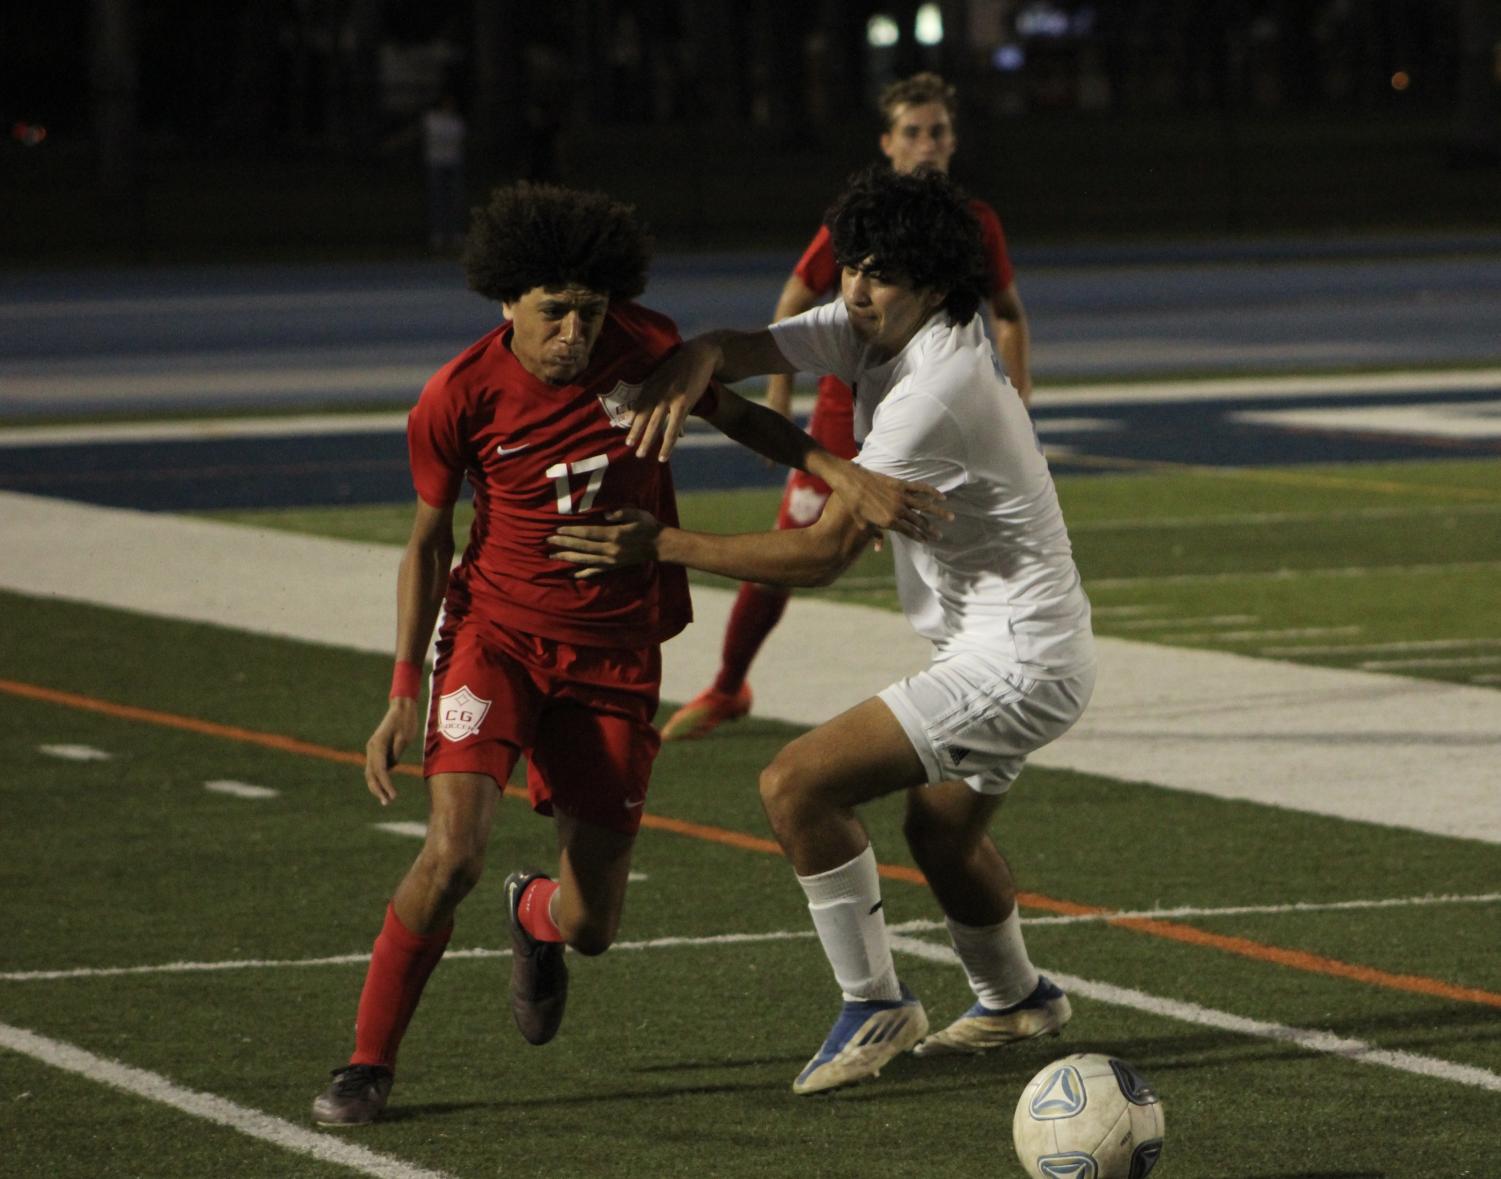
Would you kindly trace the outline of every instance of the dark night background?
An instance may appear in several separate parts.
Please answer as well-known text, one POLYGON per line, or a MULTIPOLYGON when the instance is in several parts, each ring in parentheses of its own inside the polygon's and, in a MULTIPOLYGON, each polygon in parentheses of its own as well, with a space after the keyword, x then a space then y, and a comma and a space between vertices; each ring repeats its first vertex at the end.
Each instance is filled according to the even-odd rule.
POLYGON ((404 256, 424 251, 421 168, 413 129, 420 112, 448 89, 469 121, 468 192, 476 201, 491 183, 526 176, 603 189, 638 204, 665 248, 799 248, 844 175, 876 154, 873 96, 886 81, 921 68, 938 69, 961 89, 957 177, 998 206, 1014 242, 1081 243, 1162 237, 1284 235, 1342 239, 1383 232, 1492 232, 1501 227, 1501 0, 949 0, 936 4, 871 0, 695 2, 680 0, 9 0, 0 10, 0 261, 7 263, 404 256))

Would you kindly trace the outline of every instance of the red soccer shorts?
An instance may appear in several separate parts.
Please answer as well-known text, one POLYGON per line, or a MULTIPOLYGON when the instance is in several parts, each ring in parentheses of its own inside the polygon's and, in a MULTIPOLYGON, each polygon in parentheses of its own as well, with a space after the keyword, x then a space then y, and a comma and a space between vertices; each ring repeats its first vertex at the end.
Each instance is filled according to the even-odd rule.
MULTIPOLYGON (((825 376, 819 381, 819 390, 807 432, 823 447, 840 458, 853 459, 857 452, 853 434, 853 392, 835 377, 825 376)), ((794 469, 788 476, 776 523, 778 529, 806 528, 818 520, 831 492, 829 486, 817 477, 794 469)))
POLYGON ((485 774, 503 786, 521 754, 528 758, 527 783, 532 809, 546 816, 557 811, 628 835, 640 827, 651 768, 661 742, 652 724, 660 697, 660 647, 616 648, 583 646, 529 635, 472 616, 443 624, 438 640, 424 756, 424 775, 454 772, 485 774))

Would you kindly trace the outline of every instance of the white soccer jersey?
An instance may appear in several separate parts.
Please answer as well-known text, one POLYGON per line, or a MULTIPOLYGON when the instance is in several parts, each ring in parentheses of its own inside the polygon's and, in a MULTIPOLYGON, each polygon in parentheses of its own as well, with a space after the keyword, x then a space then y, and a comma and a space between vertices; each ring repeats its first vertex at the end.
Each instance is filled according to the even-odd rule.
POLYGON ((780 352, 800 371, 836 375, 855 390, 855 432, 861 465, 903 480, 929 483, 943 492, 955 519, 943 525, 941 539, 923 544, 890 534, 898 587, 903 610, 917 632, 939 644, 978 647, 996 657, 1025 666, 1034 678, 1060 678, 1094 661, 1089 605, 1074 560, 1051 476, 1027 410, 1005 378, 977 315, 964 327, 954 327, 940 310, 891 360, 876 365, 851 325, 843 300, 835 300, 770 328, 780 352))

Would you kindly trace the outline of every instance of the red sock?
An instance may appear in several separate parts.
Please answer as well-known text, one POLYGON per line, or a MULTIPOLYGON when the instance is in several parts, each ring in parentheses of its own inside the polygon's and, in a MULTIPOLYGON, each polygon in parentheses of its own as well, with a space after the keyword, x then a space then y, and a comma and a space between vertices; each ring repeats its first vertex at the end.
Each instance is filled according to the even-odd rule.
POLYGON ((375 942, 357 1013, 355 1050, 349 1063, 379 1065, 393 1069, 399 1045, 429 977, 443 955, 452 932, 452 926, 437 934, 419 935, 407 929, 395 914, 394 907, 388 904, 383 927, 375 942))
POLYGON ((550 915, 550 903, 559 886, 557 882, 539 876, 531 882, 522 893, 517 906, 518 922, 534 939, 544 942, 562 942, 564 938, 550 915))
POLYGON ((785 609, 789 595, 785 592, 765 588, 749 583, 742 583, 729 618, 722 650, 722 665, 713 686, 716 691, 731 694, 738 692, 744 682, 750 666, 766 638, 778 623, 785 609))

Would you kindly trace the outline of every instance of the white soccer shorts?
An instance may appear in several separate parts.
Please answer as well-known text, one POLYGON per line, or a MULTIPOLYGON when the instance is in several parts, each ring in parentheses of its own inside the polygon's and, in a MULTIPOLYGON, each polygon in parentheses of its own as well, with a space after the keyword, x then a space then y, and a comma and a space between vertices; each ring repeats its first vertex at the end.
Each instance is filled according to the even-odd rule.
POLYGON ((1096 666, 1092 664, 1061 679, 1034 679, 1025 667, 996 660, 971 649, 942 653, 928 668, 881 691, 879 696, 890 708, 923 762, 930 783, 961 779, 980 794, 1003 794, 1020 773, 1027 755, 1062 736, 1081 716, 1094 688, 1096 666))

